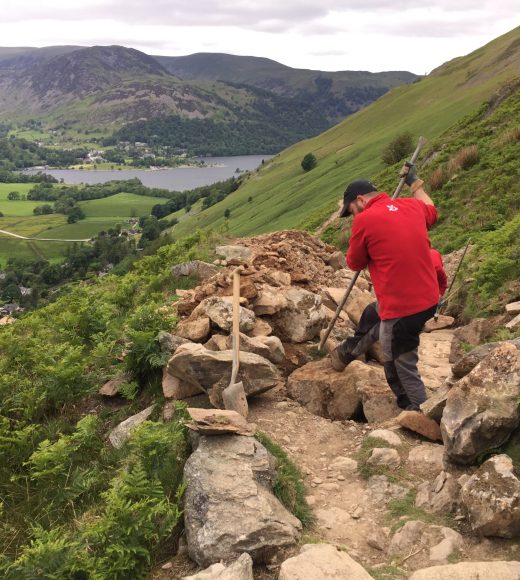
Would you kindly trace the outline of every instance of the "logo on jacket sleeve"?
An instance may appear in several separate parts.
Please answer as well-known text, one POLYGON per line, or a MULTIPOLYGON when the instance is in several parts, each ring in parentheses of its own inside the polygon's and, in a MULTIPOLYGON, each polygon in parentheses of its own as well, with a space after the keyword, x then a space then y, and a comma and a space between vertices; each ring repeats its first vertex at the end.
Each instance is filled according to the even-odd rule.
POLYGON ((392 204, 389 204, 387 205, 388 211, 393 212, 398 211, 398 207, 392 204))

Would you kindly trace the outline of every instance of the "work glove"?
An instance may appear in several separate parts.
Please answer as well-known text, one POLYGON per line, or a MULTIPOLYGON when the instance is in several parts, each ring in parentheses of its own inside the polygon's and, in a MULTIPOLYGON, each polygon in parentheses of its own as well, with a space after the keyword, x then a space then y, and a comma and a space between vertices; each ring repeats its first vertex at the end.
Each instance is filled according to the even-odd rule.
POLYGON ((415 165, 407 161, 406 161, 402 168, 400 173, 400 177, 405 177, 405 182, 408 186, 412 186, 413 183, 418 180, 417 174, 415 165))

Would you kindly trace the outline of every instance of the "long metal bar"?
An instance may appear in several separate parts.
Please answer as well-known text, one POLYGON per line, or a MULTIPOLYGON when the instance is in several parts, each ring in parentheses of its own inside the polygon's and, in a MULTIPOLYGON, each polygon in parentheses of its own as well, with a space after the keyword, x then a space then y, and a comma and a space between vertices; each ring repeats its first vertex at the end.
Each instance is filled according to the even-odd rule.
POLYGON ((441 310, 443 306, 447 301, 450 295, 453 286, 459 272, 461 266, 471 242, 469 238, 467 243, 462 254, 449 286, 445 293, 446 299, 439 301, 434 317, 434 320, 437 321, 441 310))
MULTIPOLYGON (((328 327, 319 344, 319 349, 322 350, 347 300, 361 272, 357 271, 354 275, 344 295, 337 308, 333 317, 330 322, 328 327)), ((422 148, 426 142, 425 138, 421 136, 419 138, 417 146, 410 160, 411 163, 414 164, 422 148)), ((392 199, 398 197, 405 183, 406 177, 402 177, 400 180, 398 185, 391 198, 392 199)))

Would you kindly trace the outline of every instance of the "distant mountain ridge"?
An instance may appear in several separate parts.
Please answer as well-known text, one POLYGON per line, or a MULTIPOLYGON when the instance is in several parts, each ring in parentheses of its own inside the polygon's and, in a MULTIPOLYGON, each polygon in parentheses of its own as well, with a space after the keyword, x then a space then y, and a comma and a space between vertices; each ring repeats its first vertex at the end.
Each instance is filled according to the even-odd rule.
POLYGON ((411 83, 421 77, 406 71, 397 71, 373 73, 366 71, 342 71, 334 72, 292 68, 267 58, 233 55, 221 53, 196 53, 191 55, 178 57, 160 56, 153 57, 167 70, 183 80, 217 80, 259 88, 277 95, 320 104, 320 108, 331 122, 337 122, 382 95, 395 86, 411 83))
POLYGON ((274 153, 297 141, 316 135, 353 112, 369 104, 395 85, 418 78, 410 73, 378 73, 356 72, 326 73, 293 69, 271 60, 220 54, 185 57, 153 57, 137 50, 120 46, 55 46, 40 48, 0 48, 0 121, 20 123, 35 119, 49 129, 87 134, 97 132, 110 136, 125 127, 130 135, 137 131, 158 135, 155 126, 171 128, 173 132, 160 131, 160 142, 193 151, 195 141, 200 144, 199 130, 210 132, 213 137, 203 150, 208 154, 274 153), (182 63, 182 79, 172 70, 182 63), (198 64, 190 75, 187 70, 194 62, 198 64), (176 131, 182 124, 182 138, 176 131), (127 126, 139 122, 135 129, 127 126))

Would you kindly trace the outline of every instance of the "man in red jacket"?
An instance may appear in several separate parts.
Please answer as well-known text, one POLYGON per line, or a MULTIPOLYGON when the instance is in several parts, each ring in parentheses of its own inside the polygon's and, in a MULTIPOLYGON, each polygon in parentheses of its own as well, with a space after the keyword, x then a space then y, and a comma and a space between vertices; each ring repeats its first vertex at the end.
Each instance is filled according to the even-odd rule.
MULTIPOLYGON (((420 410, 420 404, 427 399, 425 388, 417 368, 419 335, 426 321, 434 315, 439 298, 439 286, 430 251, 428 230, 437 220, 437 211, 431 199, 423 188, 423 181, 417 178, 414 165, 406 164, 403 173, 414 197, 393 200, 385 193, 378 193, 376 187, 366 180, 355 181, 349 184, 344 194, 344 204, 339 217, 354 216, 349 249, 347 255, 347 264, 353 271, 360 271, 368 266, 379 306, 380 327, 379 338, 383 351, 385 375, 400 407, 409 410, 420 410)), ((341 351, 337 348, 330 354, 335 370, 342 370, 349 361, 341 359, 341 351)))

